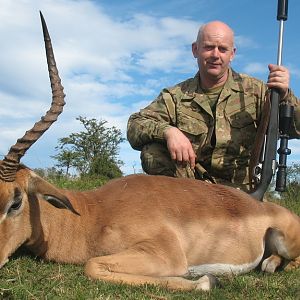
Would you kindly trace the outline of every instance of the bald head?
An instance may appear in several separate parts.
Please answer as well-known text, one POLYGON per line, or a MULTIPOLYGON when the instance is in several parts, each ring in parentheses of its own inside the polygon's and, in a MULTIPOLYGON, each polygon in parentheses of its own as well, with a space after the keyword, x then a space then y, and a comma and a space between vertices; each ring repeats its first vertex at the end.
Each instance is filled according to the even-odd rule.
POLYGON ((220 21, 212 21, 201 26, 198 32, 197 39, 197 44, 201 43, 204 39, 205 40, 212 38, 220 38, 227 41, 230 45, 232 47, 234 47, 234 33, 232 29, 226 24, 220 21))
POLYGON ((235 56, 234 37, 233 30, 225 23, 218 21, 213 21, 202 26, 199 30, 197 38, 197 41, 192 44, 192 51, 194 56, 197 60, 199 68, 201 83, 202 88, 212 88, 224 84, 227 79, 231 62, 235 56))

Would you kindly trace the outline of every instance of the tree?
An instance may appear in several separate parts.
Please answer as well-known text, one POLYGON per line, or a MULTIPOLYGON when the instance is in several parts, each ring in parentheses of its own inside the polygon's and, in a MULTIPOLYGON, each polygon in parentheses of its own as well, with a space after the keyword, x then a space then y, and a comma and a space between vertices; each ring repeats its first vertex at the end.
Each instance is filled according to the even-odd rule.
POLYGON ((46 179, 47 180, 51 180, 59 178, 63 175, 61 171, 62 170, 58 170, 54 167, 51 167, 47 168, 37 168, 33 169, 34 172, 40 176, 46 179))
POLYGON ((57 167, 66 168, 66 174, 68 174, 71 167, 75 168, 81 176, 90 175, 88 176, 101 175, 110 179, 116 177, 120 177, 122 173, 119 167, 124 163, 118 159, 119 149, 119 144, 125 140, 122 136, 121 131, 114 126, 109 128, 105 126, 107 121, 103 120, 89 119, 80 116, 76 119, 81 122, 85 130, 78 133, 72 133, 67 137, 60 138, 56 149, 59 153, 52 157, 58 161, 57 167))
POLYGON ((283 193, 282 198, 290 200, 298 201, 299 203, 300 199, 300 164, 294 163, 288 167, 287 170, 287 187, 285 192, 283 193))
POLYGON ((56 165, 56 167, 61 168, 66 168, 65 175, 68 176, 69 176, 69 172, 71 167, 76 165, 76 160, 78 157, 78 153, 75 152, 71 150, 64 148, 66 146, 59 148, 59 146, 55 149, 60 151, 57 155, 53 156, 58 162, 56 165))
POLYGON ((299 183, 300 181, 300 164, 298 163, 292 163, 287 169, 288 184, 289 183, 295 182, 299 183))
POLYGON ((284 201, 290 201, 299 202, 300 200, 300 164, 298 163, 293 163, 287 167, 287 175, 286 188, 284 192, 279 193, 275 191, 275 187, 276 181, 274 177, 268 189, 268 197, 271 199, 280 199, 281 203, 284 201))

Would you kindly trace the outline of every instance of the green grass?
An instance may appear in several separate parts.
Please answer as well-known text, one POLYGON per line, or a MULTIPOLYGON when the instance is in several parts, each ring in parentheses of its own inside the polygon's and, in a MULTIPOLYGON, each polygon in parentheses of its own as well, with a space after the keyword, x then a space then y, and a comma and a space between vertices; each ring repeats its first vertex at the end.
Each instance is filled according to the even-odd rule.
POLYGON ((134 287, 123 285, 118 285, 97 281, 92 281, 84 276, 82 266, 69 265, 47 262, 22 254, 18 254, 1 270, 0 281, 0 299, 179 299, 278 299, 300 299, 300 270, 285 272, 280 272, 273 274, 265 274, 258 272, 252 272, 242 276, 230 277, 220 277, 222 287, 208 292, 173 292, 155 287, 151 286, 146 286, 134 287))
POLYGON ((100 177, 92 178, 94 177, 86 177, 69 179, 64 177, 59 177, 57 178, 46 178, 50 183, 54 184, 54 185, 63 189, 78 190, 88 190, 97 188, 101 186, 107 182, 108 180, 104 178, 100 177))
MULTIPOLYGON (((119 285, 98 281, 92 281, 85 277, 83 271, 83 266, 62 264, 47 262, 31 256, 30 254, 23 251, 18 251, 0 271, 0 299, 82 299, 86 300, 91 299, 105 299, 109 300, 122 299, 152 299, 160 300, 177 299, 179 300, 186 299, 190 300, 195 299, 255 299, 300 299, 300 269, 287 272, 282 271, 271 274, 266 274, 254 271, 245 275, 239 276, 219 276, 221 287, 208 292, 184 292, 170 291, 152 286, 142 286, 136 287, 124 285, 119 285)), ((300 214, 300 201, 297 201, 288 199, 279 203, 300 214)), ((75 183, 74 188, 82 189, 81 183, 75 183)), ((64 182, 61 186, 71 185, 64 182)))

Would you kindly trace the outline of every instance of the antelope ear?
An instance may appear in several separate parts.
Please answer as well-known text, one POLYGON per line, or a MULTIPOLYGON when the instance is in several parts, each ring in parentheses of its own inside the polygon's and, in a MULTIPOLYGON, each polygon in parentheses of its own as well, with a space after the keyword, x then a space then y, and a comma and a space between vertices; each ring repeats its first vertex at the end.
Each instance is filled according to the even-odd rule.
POLYGON ((28 189, 28 193, 31 194, 40 194, 44 200, 48 202, 52 205, 60 209, 67 209, 74 213, 75 214, 80 215, 74 208, 68 198, 64 195, 54 186, 43 179, 36 175, 33 177, 31 177, 29 182, 28 189))

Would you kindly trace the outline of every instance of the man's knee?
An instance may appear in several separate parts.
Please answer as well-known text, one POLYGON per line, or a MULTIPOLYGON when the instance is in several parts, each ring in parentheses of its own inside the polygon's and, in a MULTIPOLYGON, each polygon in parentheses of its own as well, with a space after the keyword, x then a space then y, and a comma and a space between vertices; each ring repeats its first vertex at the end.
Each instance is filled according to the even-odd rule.
POLYGON ((154 175, 163 175, 173 177, 180 177, 195 178, 194 173, 191 169, 189 165, 184 166, 175 162, 175 161, 171 159, 170 153, 165 145, 157 143, 151 143, 153 144, 148 144, 143 147, 141 154, 141 161, 143 169, 147 174, 154 175))
POLYGON ((148 144, 143 147, 141 154, 141 162, 143 170, 148 174, 153 175, 164 175, 174 177, 175 175, 175 164, 172 160, 168 151, 167 147, 161 144, 157 143, 151 143, 153 144, 148 144))

